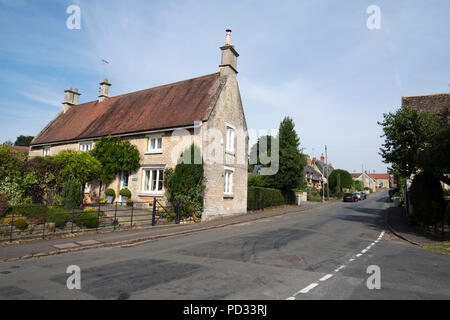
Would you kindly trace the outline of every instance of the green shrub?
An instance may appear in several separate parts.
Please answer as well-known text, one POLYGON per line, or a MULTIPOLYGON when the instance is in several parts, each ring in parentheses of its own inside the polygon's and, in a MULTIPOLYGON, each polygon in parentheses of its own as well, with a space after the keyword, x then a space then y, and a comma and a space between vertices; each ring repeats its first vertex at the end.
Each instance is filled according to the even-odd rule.
POLYGON ((131 196, 131 191, 127 188, 123 188, 125 189, 121 189, 119 193, 121 196, 130 198, 131 196))
POLYGON ((66 223, 71 219, 70 215, 66 213, 56 212, 51 212, 47 213, 46 220, 46 222, 53 223, 55 223, 55 227, 57 228, 61 228, 65 227, 66 223))
POLYGON ((248 178, 248 186, 251 187, 264 187, 265 185, 264 176, 260 175, 249 175, 248 178))
POLYGON ((5 193, 0 193, 0 217, 3 217, 7 212, 9 208, 9 205, 8 200, 5 193))
POLYGON ((85 227, 86 228, 97 228, 99 224, 99 217, 97 213, 97 212, 88 211, 80 214, 74 219, 75 224, 79 226, 81 228, 85 227))
POLYGON ((21 230, 25 230, 27 228, 28 224, 27 218, 23 216, 16 214, 8 214, 5 218, 1 219, 1 220, 0 224, 5 225, 11 225, 12 222, 16 228, 21 230))
POLYGON ((63 185, 62 192, 62 203, 63 207, 67 209, 71 209, 79 207, 83 202, 83 196, 82 187, 81 183, 77 180, 72 178, 68 179, 63 185))
POLYGON ((106 196, 110 196, 115 197, 116 195, 114 190, 110 188, 109 188, 105 190, 105 194, 106 196))
POLYGON ((315 194, 311 193, 308 193, 307 196, 307 200, 310 201, 316 202, 320 202, 322 201, 322 197, 319 193, 315 194))
POLYGON ((174 206, 179 201, 181 219, 189 218, 192 217, 195 222, 200 222, 203 209, 205 188, 205 183, 206 179, 204 175, 203 160, 199 163, 195 163, 195 160, 201 160, 201 154, 200 149, 193 145, 185 150, 177 162, 175 169, 171 169, 171 168, 164 170, 164 179, 165 195, 168 201, 174 206))
POLYGON ((33 204, 29 204, 24 206, 16 207, 14 209, 14 213, 22 215, 32 220, 37 221, 42 221, 45 216, 47 211, 47 207, 45 205, 33 204))
POLYGON ((432 225, 440 221, 444 218, 445 208, 445 203, 443 197, 443 191, 439 180, 432 175, 424 171, 415 176, 411 186, 409 197, 411 201, 413 212, 421 222, 427 225, 432 225))
POLYGON ((263 197, 264 199, 264 208, 281 205, 285 204, 285 199, 281 191, 277 189, 256 187, 248 187, 247 202, 247 210, 255 210, 260 209, 262 202, 263 197))

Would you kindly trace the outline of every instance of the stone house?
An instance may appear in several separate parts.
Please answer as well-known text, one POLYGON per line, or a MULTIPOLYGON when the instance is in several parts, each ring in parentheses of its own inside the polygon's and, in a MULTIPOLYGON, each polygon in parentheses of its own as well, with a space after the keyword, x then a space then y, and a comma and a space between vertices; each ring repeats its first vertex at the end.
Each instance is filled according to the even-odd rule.
MULTIPOLYGON (((109 94, 111 86, 107 79, 100 83, 100 93, 97 100, 79 104, 80 94, 77 89, 66 89, 62 110, 33 140, 30 147, 30 156, 41 156, 54 155, 63 150, 73 150, 88 151, 95 147, 95 140, 105 136, 119 136, 136 146, 141 153, 141 167, 135 172, 122 172, 106 187, 114 189, 117 196, 121 188, 128 188, 132 194, 132 200, 136 202, 152 202, 154 197, 164 200, 164 189, 163 184, 165 168, 174 168, 183 151, 193 143, 200 149, 203 157, 205 175, 207 179, 202 220, 208 220, 230 215, 246 213, 247 203, 248 132, 237 79, 237 59, 239 55, 230 41, 231 30, 227 30, 226 43, 221 48, 221 62, 219 72, 191 79, 112 97, 109 94)), ((97 184, 93 183, 85 192, 99 192, 97 184)))
POLYGON ((307 163, 304 169, 304 172, 308 187, 313 188, 319 190, 322 188, 322 183, 327 183, 327 178, 331 173, 334 169, 331 163, 326 164, 324 155, 322 153, 320 160, 315 157, 311 160, 311 156, 307 156, 307 163))

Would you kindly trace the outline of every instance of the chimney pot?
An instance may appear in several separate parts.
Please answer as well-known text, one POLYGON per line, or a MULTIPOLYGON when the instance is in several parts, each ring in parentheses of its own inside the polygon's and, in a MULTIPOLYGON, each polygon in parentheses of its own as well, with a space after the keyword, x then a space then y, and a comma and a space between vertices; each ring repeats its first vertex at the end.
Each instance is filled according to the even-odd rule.
POLYGON ((238 53, 235 49, 233 45, 231 45, 231 30, 227 28, 226 33, 226 40, 225 45, 219 48, 222 50, 221 63, 219 66, 220 68, 220 76, 236 75, 238 73, 237 68, 237 57, 239 57, 238 53))
POLYGON ((99 97, 98 101, 101 102, 107 100, 109 97, 109 92, 111 84, 108 83, 108 79, 105 78, 100 84, 100 90, 99 97))
POLYGON ((64 113, 74 105, 80 104, 79 103, 79 97, 81 94, 79 93, 77 88, 74 90, 72 90, 72 87, 69 87, 68 89, 64 91, 65 93, 64 100, 62 104, 63 106, 63 111, 64 113))
POLYGON ((321 159, 322 162, 326 161, 325 160, 324 155, 322 154, 320 159, 321 159))

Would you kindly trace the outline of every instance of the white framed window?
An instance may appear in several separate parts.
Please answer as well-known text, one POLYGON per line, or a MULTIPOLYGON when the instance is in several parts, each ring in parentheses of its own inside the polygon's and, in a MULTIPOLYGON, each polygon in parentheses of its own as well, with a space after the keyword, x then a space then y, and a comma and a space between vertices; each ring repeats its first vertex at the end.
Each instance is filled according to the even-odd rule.
POLYGON ((82 142, 84 143, 80 143, 80 151, 87 152, 91 151, 92 149, 92 142, 82 142))
POLYGON ((162 136, 160 135, 151 135, 153 136, 148 136, 148 142, 147 153, 162 153, 162 136))
POLYGON ((233 180, 234 168, 226 167, 224 169, 224 195, 229 195, 227 196, 233 195, 233 180))
POLYGON ((226 126, 226 152, 234 153, 234 149, 235 127, 230 124, 227 123, 226 126))
POLYGON ((86 194, 91 192, 91 184, 87 183, 85 183, 84 188, 84 193, 86 194))
POLYGON ((43 156, 46 157, 44 156, 49 156, 50 154, 50 146, 47 146, 43 148, 43 156))
POLYGON ((163 190, 163 179, 164 175, 163 170, 162 168, 143 168, 142 171, 143 180, 142 191, 145 193, 158 193, 162 194, 163 190))

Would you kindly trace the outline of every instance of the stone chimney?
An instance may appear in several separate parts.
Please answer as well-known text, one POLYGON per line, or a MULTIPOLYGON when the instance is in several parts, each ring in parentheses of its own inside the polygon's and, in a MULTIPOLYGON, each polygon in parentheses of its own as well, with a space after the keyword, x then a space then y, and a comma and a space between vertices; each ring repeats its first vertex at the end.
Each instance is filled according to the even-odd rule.
POLYGON ((231 45, 231 30, 227 28, 226 33, 226 41, 225 45, 219 48, 222 50, 221 63, 219 66, 220 68, 220 76, 236 75, 238 73, 237 68, 237 58, 239 55, 235 49, 233 45, 231 45))
POLYGON ((72 87, 69 87, 68 89, 64 91, 65 93, 64 100, 62 104, 63 108, 63 113, 66 113, 72 106, 80 104, 79 103, 79 96, 81 95, 78 91, 78 89, 76 89, 72 90, 72 87))
POLYGON ((307 164, 310 165, 311 165, 311 160, 310 156, 307 156, 307 164))
POLYGON ((325 163, 323 162, 325 162, 325 158, 323 154, 321 154, 321 159, 320 157, 321 162, 325 163))
POLYGON ((99 97, 98 101, 101 102, 108 99, 109 97, 109 92, 111 84, 108 83, 108 79, 105 78, 103 82, 100 83, 99 97))

